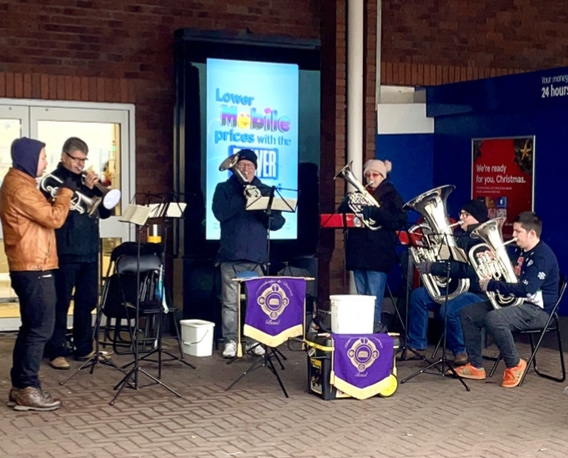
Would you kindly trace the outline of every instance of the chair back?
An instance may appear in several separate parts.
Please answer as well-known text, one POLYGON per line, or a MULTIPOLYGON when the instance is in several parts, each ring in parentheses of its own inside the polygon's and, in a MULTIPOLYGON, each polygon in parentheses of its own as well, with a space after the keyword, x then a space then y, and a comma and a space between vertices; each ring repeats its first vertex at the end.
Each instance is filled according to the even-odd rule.
POLYGON ((558 309, 562 300, 564 294, 566 290, 567 284, 567 279, 565 275, 564 274, 560 274, 559 279, 559 293, 558 298, 551 312, 551 315, 556 314, 557 314, 558 309))

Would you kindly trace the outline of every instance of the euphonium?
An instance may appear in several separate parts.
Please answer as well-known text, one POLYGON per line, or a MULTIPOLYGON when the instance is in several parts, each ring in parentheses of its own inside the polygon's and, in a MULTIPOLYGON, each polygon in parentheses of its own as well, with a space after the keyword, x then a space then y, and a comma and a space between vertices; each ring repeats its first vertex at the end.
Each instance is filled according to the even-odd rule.
MULTIPOLYGON (((449 259, 451 254, 454 259, 461 259, 467 261, 465 254, 456 244, 452 229, 454 225, 450 225, 447 217, 446 202, 448 196, 456 187, 452 185, 444 185, 421 194, 408 202, 402 208, 406 210, 411 209, 421 214, 424 219, 425 223, 411 227, 408 232, 412 240, 418 240, 420 246, 412 245, 409 249, 415 265, 424 262, 441 262, 449 259)), ((443 304, 446 300, 450 300, 467 291, 470 283, 469 279, 459 279, 455 288, 450 293, 442 292, 441 289, 447 289, 449 286, 447 277, 440 277, 430 274, 421 274, 421 279, 423 284, 430 296, 436 303, 443 304)))
POLYGON ((348 203, 349 207, 354 214, 358 215, 365 226, 372 230, 377 230, 381 228, 375 221, 371 219, 365 220, 362 216, 362 211, 363 207, 368 206, 380 207, 380 206, 376 199, 369 193, 364 185, 358 181, 351 169, 352 162, 350 162, 340 170, 333 179, 342 178, 354 187, 357 191, 348 194, 348 203))
MULTIPOLYGON (((101 184, 97 182, 96 187, 104 194, 101 196, 89 197, 75 189, 71 204, 71 210, 75 210, 82 214, 86 211, 91 218, 95 213, 101 203, 109 210, 115 207, 120 200, 121 194, 120 190, 106 188, 101 184), (80 205, 83 201, 84 205, 80 205)), ((41 180, 39 185, 40 189, 48 193, 53 197, 55 197, 59 188, 63 181, 55 175, 47 174, 41 180)), ((85 175, 86 171, 81 174, 85 175)))
POLYGON ((236 167, 239 159, 239 153, 235 153, 227 158, 221 163, 219 167, 219 171, 229 170, 236 176, 239 181, 244 187, 243 193, 248 200, 250 198, 257 199, 261 197, 261 193, 259 189, 255 186, 248 183, 240 170, 236 167))
MULTIPOLYGON (((516 241, 516 237, 505 243, 502 237, 502 227, 505 220, 504 216, 487 221, 472 231, 471 236, 481 238, 484 242, 471 248, 468 254, 471 263, 480 279, 489 277, 494 280, 510 283, 517 283, 518 279, 514 271, 514 269, 505 247, 508 244, 516 241)), ((504 296, 498 293, 487 291, 486 293, 493 307, 497 309, 507 306, 514 306, 519 305, 523 302, 523 298, 518 298, 514 296, 504 296)))

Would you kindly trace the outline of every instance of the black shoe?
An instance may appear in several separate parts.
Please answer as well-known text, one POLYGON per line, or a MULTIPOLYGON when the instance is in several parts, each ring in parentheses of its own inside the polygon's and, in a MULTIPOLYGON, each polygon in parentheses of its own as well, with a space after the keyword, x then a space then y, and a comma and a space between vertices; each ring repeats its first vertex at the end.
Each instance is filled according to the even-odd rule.
POLYGON ((388 329, 386 325, 381 322, 375 322, 374 325, 373 333, 378 334, 384 334, 388 332, 388 329))

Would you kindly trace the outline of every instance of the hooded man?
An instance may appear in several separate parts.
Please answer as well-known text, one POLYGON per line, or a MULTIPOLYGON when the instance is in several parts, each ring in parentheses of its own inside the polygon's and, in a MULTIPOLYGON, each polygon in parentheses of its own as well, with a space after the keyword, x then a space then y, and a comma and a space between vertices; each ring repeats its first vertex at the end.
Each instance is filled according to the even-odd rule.
POLYGON ((37 140, 24 137, 14 141, 11 146, 13 165, 5 176, 0 192, 0 214, 4 237, 4 244, 8 262, 12 287, 18 296, 21 320, 21 324, 14 348, 11 375, 12 387, 10 391, 8 404, 16 410, 55 410, 61 406, 61 401, 53 399, 49 393, 42 391, 38 374, 45 345, 53 332, 55 313, 55 288, 53 271, 58 268, 58 262, 54 229, 60 227, 67 217, 73 192, 69 183, 65 183, 55 192, 53 202, 48 201, 37 188, 36 178, 43 174, 47 165, 45 144, 37 140))

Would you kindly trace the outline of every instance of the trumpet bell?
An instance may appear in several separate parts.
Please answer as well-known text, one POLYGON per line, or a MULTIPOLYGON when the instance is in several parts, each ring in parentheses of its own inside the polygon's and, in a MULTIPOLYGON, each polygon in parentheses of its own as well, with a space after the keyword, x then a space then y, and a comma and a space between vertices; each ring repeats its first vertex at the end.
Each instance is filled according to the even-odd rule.
POLYGON ((235 153, 224 160, 219 166, 219 171, 222 171, 229 170, 233 171, 233 169, 236 165, 238 161, 239 155, 239 153, 235 153))
POLYGON ((117 189, 111 189, 107 191, 103 198, 102 203, 105 208, 109 210, 113 209, 119 202, 121 198, 121 191, 117 189))

